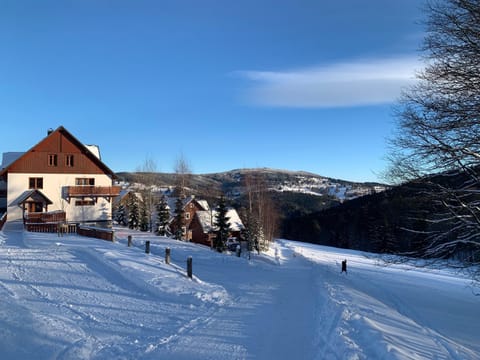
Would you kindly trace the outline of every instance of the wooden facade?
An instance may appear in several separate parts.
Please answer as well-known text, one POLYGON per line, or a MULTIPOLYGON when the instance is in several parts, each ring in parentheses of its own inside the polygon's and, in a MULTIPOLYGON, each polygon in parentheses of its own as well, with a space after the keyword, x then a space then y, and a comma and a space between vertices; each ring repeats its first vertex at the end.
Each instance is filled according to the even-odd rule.
MULTIPOLYGON (((217 228, 215 225, 215 220, 217 212, 214 210, 209 211, 197 211, 190 225, 190 230, 192 233, 192 242, 206 245, 211 247, 216 236, 217 228)), ((241 239, 241 233, 244 228, 243 224, 235 209, 231 208, 227 210, 227 216, 229 219, 230 228, 229 237, 236 238, 239 242, 241 239)))
MULTIPOLYGON (((114 177, 114 173, 105 165, 89 150, 65 129, 61 127, 51 133, 44 139, 25 153, 7 168, 9 173, 16 173, 71 174, 109 174, 114 177)), ((5 176, 6 172, 4 168, 0 173, 0 176, 5 176)))
MULTIPOLYGON (((207 202, 203 200, 198 200, 194 198, 189 198, 184 201, 185 223, 184 240, 186 240, 211 247, 216 236, 215 218, 216 214, 216 210, 211 210, 207 202)), ((234 237, 240 240, 243 227, 244 229, 242 222, 235 209, 232 208, 228 210, 227 215, 230 219, 230 225, 231 229, 229 236, 234 237)), ((170 228, 174 234, 178 227, 173 213, 170 228)))
MULTIPOLYGON (((203 211, 207 210, 203 204, 199 201, 193 197, 190 197, 183 200, 184 220, 184 225, 183 223, 184 228, 182 232, 183 236, 182 237, 183 240, 192 241, 193 239, 193 234, 191 230, 191 224, 194 218, 197 211, 203 211)), ((179 230, 179 226, 175 217, 172 212, 172 217, 169 225, 170 231, 174 234, 179 230)))
POLYGON ((190 225, 190 229, 192 233, 192 242, 193 242, 211 247, 213 246, 213 240, 216 236, 215 232, 211 231, 211 229, 205 229, 200 219, 197 212, 194 217, 190 225))
POLYGON ((2 203, 6 205, 7 221, 23 220, 26 225, 35 225, 36 232, 46 228, 37 224, 64 223, 80 223, 107 222, 111 221, 111 208, 113 198, 119 195, 121 187, 112 185, 116 175, 100 159, 98 147, 84 145, 63 127, 61 126, 54 131, 49 131, 46 137, 30 149, 24 153, 18 153, 17 157, 6 163, 0 171, 0 178, 2 203), (59 213, 63 213, 63 217, 55 220, 50 217, 57 217, 59 213))

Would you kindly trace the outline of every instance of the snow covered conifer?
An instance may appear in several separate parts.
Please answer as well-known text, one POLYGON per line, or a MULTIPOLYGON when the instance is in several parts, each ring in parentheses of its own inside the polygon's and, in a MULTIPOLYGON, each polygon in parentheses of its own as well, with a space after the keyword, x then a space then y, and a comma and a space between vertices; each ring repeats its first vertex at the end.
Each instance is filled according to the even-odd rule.
POLYGON ((230 228, 229 219, 227 216, 227 212, 228 210, 226 206, 226 200, 224 196, 222 196, 219 203, 215 217, 215 221, 214 225, 217 227, 216 236, 214 240, 214 247, 217 251, 221 252, 225 250, 227 240, 230 232, 230 228))
POLYGON ((157 234, 163 236, 167 235, 166 234, 166 229, 170 218, 170 214, 168 208, 168 206, 165 195, 162 195, 159 202, 156 207, 157 213, 157 219, 156 223, 157 227, 157 234))
POLYGON ((146 197, 142 197, 142 201, 140 202, 139 211, 139 227, 141 231, 148 231, 149 227, 150 221, 149 222, 150 217, 148 213, 148 205, 146 197))
POLYGON ((127 225, 128 221, 127 222, 126 208, 124 204, 121 204, 117 207, 116 208, 114 214, 114 218, 117 223, 118 224, 123 226, 127 225))
POLYGON ((185 213, 184 208, 183 201, 181 197, 178 197, 175 204, 175 233, 174 235, 176 240, 182 240, 184 236, 185 218, 185 213))
POLYGON ((139 217, 140 217, 138 200, 137 196, 133 193, 129 193, 127 202, 128 212, 128 227, 131 229, 138 229, 139 225, 139 217))

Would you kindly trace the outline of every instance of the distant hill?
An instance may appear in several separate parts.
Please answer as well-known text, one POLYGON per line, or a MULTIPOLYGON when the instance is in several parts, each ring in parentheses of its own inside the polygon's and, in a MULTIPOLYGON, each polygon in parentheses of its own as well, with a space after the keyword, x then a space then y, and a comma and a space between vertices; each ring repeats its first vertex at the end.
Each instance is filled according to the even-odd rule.
MULTIPOLYGON (((270 190, 281 193, 283 192, 298 193, 317 196, 330 196, 340 202, 375 192, 379 192, 385 190, 386 186, 378 183, 360 183, 330 178, 311 173, 300 171, 293 171, 264 168, 256 169, 238 169, 220 173, 200 174, 189 174, 189 191, 199 196, 209 196, 213 192, 222 192, 232 199, 243 195, 243 184, 245 176, 249 174, 260 175, 267 185, 270 190)), ((176 174, 172 173, 155 173, 150 175, 154 178, 155 185, 166 187, 174 187, 176 174)), ((137 182, 142 182, 142 174, 134 172, 121 172, 116 175, 122 180, 130 183, 137 182)))
MULTIPOLYGON (((232 206, 239 207, 244 206, 245 198, 244 180, 247 175, 261 176, 278 208, 281 222, 279 236, 283 236, 284 223, 287 219, 302 217, 365 195, 384 191, 387 186, 377 183, 360 183, 330 178, 307 172, 282 170, 266 168, 259 168, 255 169, 237 169, 225 172, 205 174, 189 174, 189 180, 188 193, 204 199, 214 204, 221 193, 225 193, 232 206)), ((176 173, 155 173, 149 175, 157 187, 174 188, 176 173)), ((120 180, 129 183, 142 182, 143 177, 141 173, 122 172, 117 174, 120 180)))

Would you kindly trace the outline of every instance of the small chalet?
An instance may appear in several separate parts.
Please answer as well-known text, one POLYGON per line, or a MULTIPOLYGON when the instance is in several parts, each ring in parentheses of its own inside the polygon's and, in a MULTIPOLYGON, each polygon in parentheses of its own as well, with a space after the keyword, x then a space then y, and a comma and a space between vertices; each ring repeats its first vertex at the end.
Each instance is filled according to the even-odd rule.
MULTIPOLYGON (((188 241, 205 245, 212 246, 212 239, 216 236, 215 233, 217 230, 214 224, 215 222, 216 210, 212 210, 206 200, 196 199, 193 195, 182 200, 184 215, 184 221, 181 225, 182 235, 182 239, 188 241)), ((239 239, 244 226, 238 214, 235 209, 231 208, 227 213, 229 220, 231 233, 230 236, 239 239)), ((169 225, 171 233, 174 234, 179 230, 179 225, 175 216, 175 209, 178 198, 169 198, 168 201, 171 221, 169 225)))
POLYGON ((170 212, 170 221, 169 226, 170 230, 174 235, 181 227, 182 235, 182 239, 188 241, 193 241, 193 235, 190 226, 196 212, 201 211, 210 211, 208 201, 196 199, 193 195, 181 200, 183 204, 184 217, 183 224, 178 224, 175 215, 176 202, 178 201, 178 198, 168 198, 168 205, 170 212))
MULTIPOLYGON (((217 210, 213 210, 209 211, 197 211, 190 225, 190 230, 192 233, 192 242, 203 244, 211 247, 213 244, 213 240, 216 236, 217 227, 215 226, 215 222, 217 214, 217 210)), ((230 226, 230 232, 229 236, 238 240, 241 238, 241 231, 245 228, 236 210, 232 208, 229 208, 226 215, 230 226)))
POLYGON ((111 223, 112 199, 120 193, 120 186, 112 186, 115 175, 101 160, 98 146, 83 144, 61 125, 57 130, 49 130, 47 136, 27 151, 22 153, 4 153, 0 170, 0 213, 6 213, 6 222, 22 220, 29 231, 34 224, 38 228, 39 224, 82 223, 111 223))

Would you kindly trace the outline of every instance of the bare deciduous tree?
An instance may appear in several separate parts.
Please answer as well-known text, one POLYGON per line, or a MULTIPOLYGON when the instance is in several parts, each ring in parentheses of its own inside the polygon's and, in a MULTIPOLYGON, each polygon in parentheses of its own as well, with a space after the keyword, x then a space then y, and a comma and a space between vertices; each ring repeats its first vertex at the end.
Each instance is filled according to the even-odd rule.
POLYGON ((153 231, 153 228, 155 213, 156 198, 155 193, 156 180, 157 166, 155 161, 150 158, 146 158, 145 161, 141 167, 137 168, 136 175, 137 181, 141 184, 141 188, 138 189, 139 193, 140 193, 142 206, 144 213, 144 221, 148 222, 143 228, 144 231, 153 231))
POLYGON ((427 2, 427 32, 422 49, 426 65, 425 69, 418 74, 418 82, 404 93, 397 109, 398 131, 391 143, 389 177, 397 181, 422 181, 425 185, 425 195, 432 199, 432 205, 437 211, 428 218, 431 228, 425 235, 425 243, 420 255, 435 257, 461 256, 463 261, 479 263, 480 259, 480 117, 480 3, 476 0, 446 0, 427 2))
POLYGON ((191 170, 189 164, 187 160, 181 152, 175 163, 175 167, 174 169, 176 177, 175 178, 175 196, 182 197, 187 197, 186 190, 190 183, 191 174, 191 170))
POLYGON ((250 173, 246 173, 244 177, 244 184, 247 197, 247 207, 245 216, 247 240, 249 243, 249 249, 255 248, 259 251, 268 250, 270 244, 274 239, 277 232, 278 224, 278 215, 273 202, 269 195, 267 185, 264 179, 258 174, 250 173))

